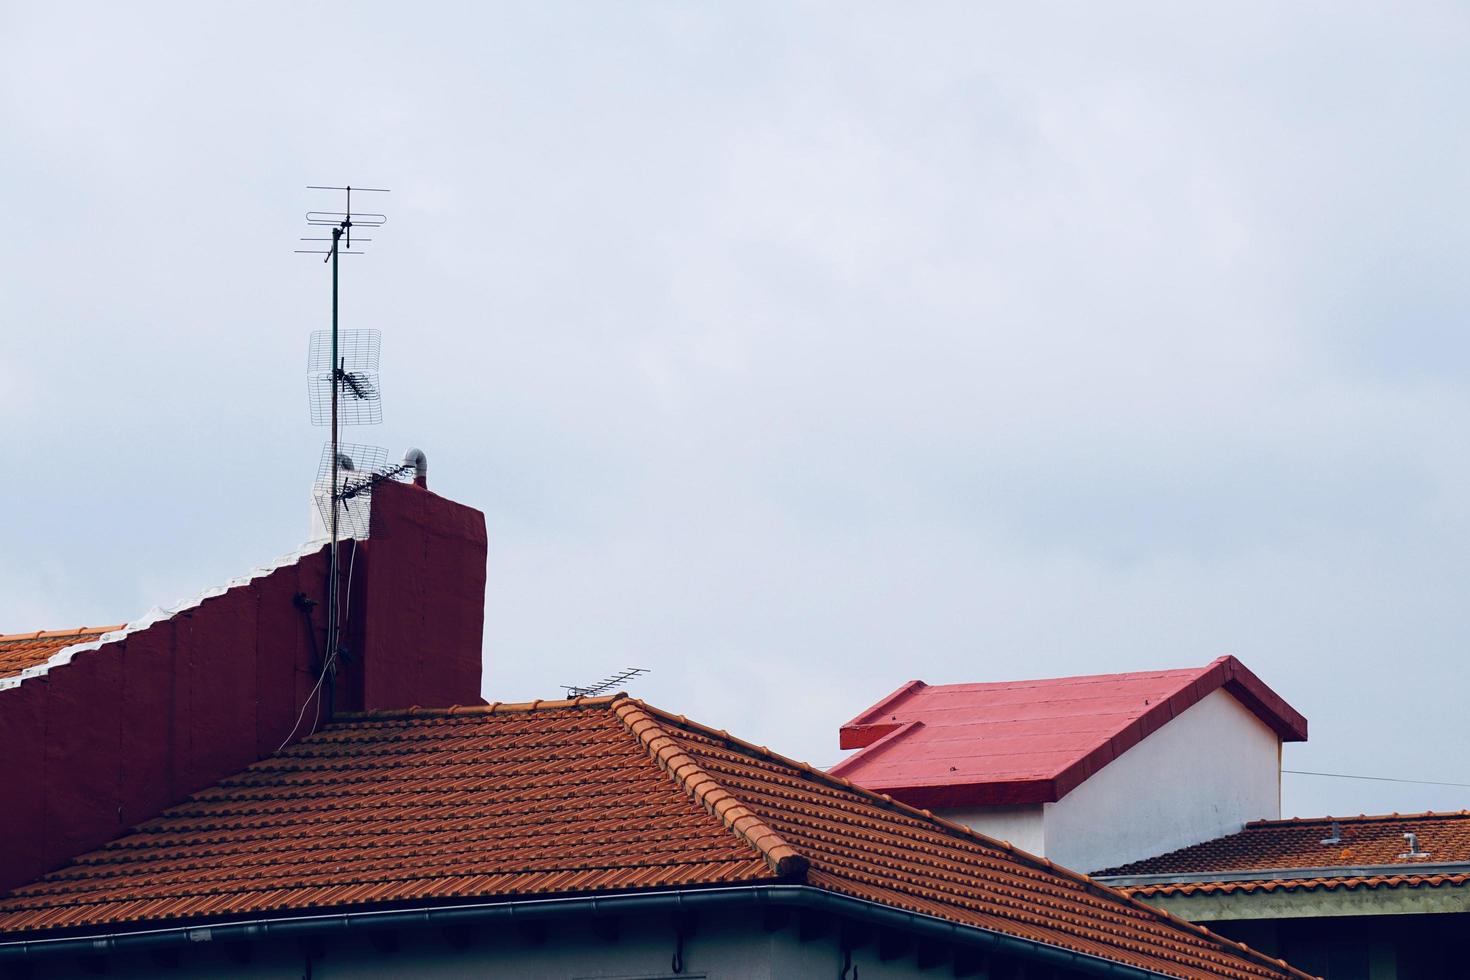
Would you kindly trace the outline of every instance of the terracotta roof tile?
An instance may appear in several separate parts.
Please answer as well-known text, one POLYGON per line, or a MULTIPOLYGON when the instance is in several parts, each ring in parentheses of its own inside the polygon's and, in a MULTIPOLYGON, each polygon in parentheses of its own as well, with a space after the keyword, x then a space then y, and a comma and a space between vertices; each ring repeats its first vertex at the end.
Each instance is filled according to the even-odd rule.
POLYGON ((1398 875, 1367 875, 1344 877, 1263 878, 1234 881, 1205 881, 1171 882, 1132 886, 1120 886, 1120 891, 1141 899, 1159 897, 1240 893, 1244 894, 1305 891, 1351 891, 1376 889, 1462 887, 1470 882, 1470 874, 1402 874, 1398 875))
POLYGON ((1195 894, 1379 888, 1464 886, 1470 879, 1470 811, 1458 812, 1255 821, 1239 832, 1179 850, 1097 873, 1099 877, 1128 879, 1177 876, 1189 880, 1130 882, 1120 887, 1138 897, 1195 894), (1408 834, 1413 833, 1421 856, 1408 857, 1408 834), (1465 865, 1464 873, 1450 866, 1465 865))
POLYGON ((27 633, 0 634, 0 677, 8 677, 44 663, 54 654, 68 646, 93 640, 102 634, 122 629, 125 624, 97 627, 82 627, 58 630, 40 630, 27 633))
POLYGON ((1442 813, 1253 821, 1239 832, 1168 853, 1097 873, 1102 876, 1236 872, 1256 870, 1381 866, 1394 865, 1411 869, 1414 863, 1440 864, 1470 862, 1470 810, 1453 813, 1442 813), (1419 848, 1429 856, 1405 860, 1406 833, 1415 833, 1419 848))
POLYGON ((1181 977, 1280 977, 1301 975, 1071 872, 779 756, 628 699, 587 700, 346 716, 289 749, 200 793, 106 846, 0 900, 0 933, 25 934, 302 910, 474 898, 602 892, 786 880, 1181 977))

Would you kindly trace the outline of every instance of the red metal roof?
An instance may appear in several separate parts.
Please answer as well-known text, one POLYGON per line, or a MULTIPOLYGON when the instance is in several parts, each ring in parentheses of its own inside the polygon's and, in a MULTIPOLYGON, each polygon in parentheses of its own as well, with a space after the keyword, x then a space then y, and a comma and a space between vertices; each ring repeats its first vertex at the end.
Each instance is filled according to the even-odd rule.
POLYGON ((124 624, 99 627, 85 627, 57 630, 43 630, 13 634, 0 634, 0 677, 7 677, 44 663, 55 653, 69 646, 94 640, 102 634, 122 629, 124 624))
POLYGON ((1071 872, 816 770, 623 697, 523 705, 353 714, 139 826, 129 834, 0 900, 0 934, 15 936, 188 922, 301 910, 362 908, 495 896, 566 895, 747 882, 789 881, 1180 977, 1284 977, 1302 974, 1071 872))
POLYGON ((1470 883, 1470 810, 1451 813, 1313 818, 1249 822, 1242 831, 1165 854, 1097 873, 1102 876, 1130 879, 1177 876, 1186 880, 1130 882, 1121 886, 1130 893, 1142 897, 1216 893, 1457 886, 1470 883), (1414 833, 1419 855, 1408 856, 1408 833, 1414 833))
POLYGON ((1307 721, 1233 657, 1225 656, 1202 668, 1088 676, 1015 682, 930 686, 920 681, 909 682, 841 728, 841 747, 863 749, 832 768, 831 772, 921 807, 945 807, 1050 802, 1059 800, 1088 777, 1208 694, 1223 687, 1288 742, 1307 738, 1307 721))

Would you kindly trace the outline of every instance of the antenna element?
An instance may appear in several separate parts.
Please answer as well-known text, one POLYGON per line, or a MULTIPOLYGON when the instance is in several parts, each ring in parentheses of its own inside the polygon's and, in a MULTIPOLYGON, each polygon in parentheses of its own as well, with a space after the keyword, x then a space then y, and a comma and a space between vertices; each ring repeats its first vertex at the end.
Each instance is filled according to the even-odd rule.
POLYGON ((649 673, 649 668, 628 667, 595 683, 585 686, 577 686, 561 685, 566 693, 567 699, 596 696, 618 688, 625 682, 641 675, 649 673))

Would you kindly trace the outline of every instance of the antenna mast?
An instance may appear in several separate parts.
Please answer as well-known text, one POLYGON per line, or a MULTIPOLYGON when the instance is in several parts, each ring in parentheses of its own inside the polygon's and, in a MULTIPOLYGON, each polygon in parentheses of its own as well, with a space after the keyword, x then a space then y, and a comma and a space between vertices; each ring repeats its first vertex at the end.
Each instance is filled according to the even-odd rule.
MULTIPOLYGON (((339 256, 363 254, 352 250, 352 227, 380 227, 387 221, 384 214, 352 211, 352 186, 308 185, 308 189, 346 192, 345 209, 341 212, 306 212, 307 225, 330 228, 330 238, 301 238, 304 243, 330 243, 328 248, 296 249, 297 254, 323 254, 331 265, 331 310, 330 353, 323 372, 318 353, 327 353, 314 335, 309 365, 312 375, 308 383, 314 395, 321 395, 323 386, 328 390, 330 406, 327 419, 321 420, 314 404, 312 421, 319 425, 325 420, 330 426, 329 489, 326 515, 330 538, 327 640, 323 676, 334 664, 340 645, 340 598, 339 519, 340 503, 348 499, 342 494, 341 473, 343 459, 339 440, 342 418, 338 406, 344 390, 355 400, 377 410, 353 421, 370 422, 381 421, 380 402, 376 386, 378 331, 350 331, 349 346, 353 347, 354 361, 365 360, 371 365, 348 372, 339 333, 339 256), (361 357, 363 346, 368 348, 367 358, 361 357)), ((349 461, 347 469, 354 474, 355 487, 351 497, 364 493, 356 467, 349 461)), ((358 187, 357 192, 386 193, 387 189, 358 187)), ((370 490, 378 475, 374 474, 366 490, 370 490)), ((370 241, 359 236, 359 242, 370 241)))

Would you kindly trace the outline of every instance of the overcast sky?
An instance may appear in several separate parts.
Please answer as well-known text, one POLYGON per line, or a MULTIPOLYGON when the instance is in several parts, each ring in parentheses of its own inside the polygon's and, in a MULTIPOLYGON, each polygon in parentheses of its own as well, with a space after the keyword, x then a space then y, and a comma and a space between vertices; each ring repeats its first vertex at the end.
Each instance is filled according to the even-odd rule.
MULTIPOLYGON (((838 725, 910 677, 939 684, 1197 665, 1233 652, 1311 720, 1311 742, 1286 748, 1287 768, 1470 783, 1466 717, 1470 255, 1470 13, 1456 5, 776 4, 7 4, 0 5, 0 430, 11 473, 0 492, 0 632, 123 621, 238 574, 302 543, 323 430, 309 426, 303 374, 308 332, 328 325, 328 278, 319 260, 292 254, 315 182, 391 186, 370 255, 344 261, 344 326, 382 329, 386 423, 347 439, 427 450, 433 489, 486 511, 491 540, 483 692, 494 701, 546 697, 629 664, 653 668, 634 694, 816 764, 836 762, 838 725)), ((1285 776, 1285 811, 1305 815, 1470 807, 1470 789, 1285 776)))

